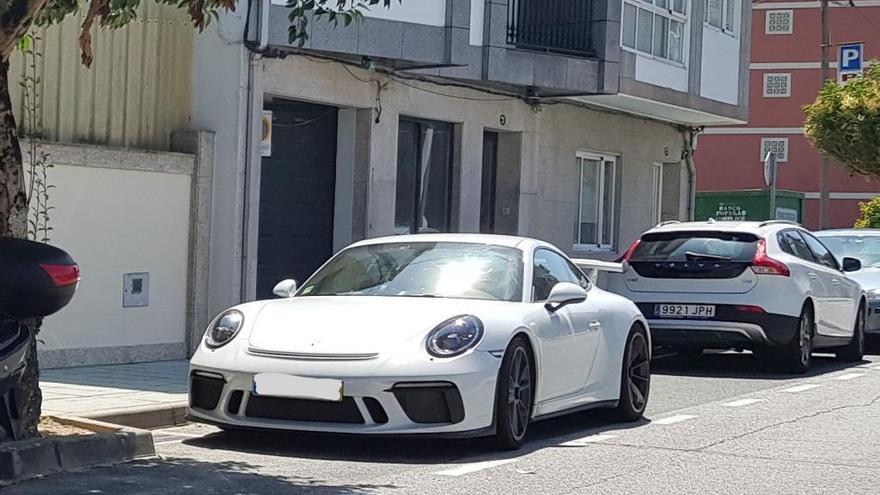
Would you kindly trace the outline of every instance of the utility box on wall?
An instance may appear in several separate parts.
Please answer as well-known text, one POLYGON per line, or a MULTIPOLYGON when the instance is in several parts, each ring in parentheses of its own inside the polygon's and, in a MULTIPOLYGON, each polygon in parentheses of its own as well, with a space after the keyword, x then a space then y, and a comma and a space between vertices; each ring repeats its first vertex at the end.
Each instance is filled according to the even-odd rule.
POLYGON ((804 223, 803 214, 804 193, 790 191, 777 191, 775 216, 769 213, 770 203, 769 190, 756 190, 725 191, 713 192, 701 192, 697 193, 695 220, 702 221, 713 219, 719 221, 762 221, 772 219, 786 220, 800 223, 804 223))

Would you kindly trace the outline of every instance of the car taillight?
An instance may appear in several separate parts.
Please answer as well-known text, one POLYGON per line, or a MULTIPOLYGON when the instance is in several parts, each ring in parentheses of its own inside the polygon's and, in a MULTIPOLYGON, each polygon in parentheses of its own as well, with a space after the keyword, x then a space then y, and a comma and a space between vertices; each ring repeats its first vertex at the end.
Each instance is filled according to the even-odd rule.
POLYGON ((616 260, 617 263, 621 263, 624 261, 629 261, 631 258, 635 250, 637 249, 641 242, 641 240, 637 238, 624 253, 621 257, 616 260))
POLYGON ((760 275, 769 275, 790 276, 790 270, 785 264, 768 256, 766 243, 766 239, 759 239, 754 260, 751 265, 751 268, 754 273, 760 275))
POLYGON ((71 285, 77 283, 79 280, 80 271, 77 265, 61 265, 41 264, 41 268, 49 275, 53 282, 57 287, 61 287, 71 285))

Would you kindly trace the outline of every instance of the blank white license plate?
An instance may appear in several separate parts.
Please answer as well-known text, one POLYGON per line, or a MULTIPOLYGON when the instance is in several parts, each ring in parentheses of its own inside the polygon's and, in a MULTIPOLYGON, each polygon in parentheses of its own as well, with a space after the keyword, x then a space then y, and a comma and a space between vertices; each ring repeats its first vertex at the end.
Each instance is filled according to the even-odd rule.
POLYGON ((715 315, 715 305, 694 305, 672 304, 657 304, 655 307, 655 316, 662 318, 713 318, 715 315))
POLYGON ((272 373, 255 374, 253 391, 255 395, 287 398, 308 399, 341 402, 343 398, 343 381, 334 379, 320 379, 272 373))

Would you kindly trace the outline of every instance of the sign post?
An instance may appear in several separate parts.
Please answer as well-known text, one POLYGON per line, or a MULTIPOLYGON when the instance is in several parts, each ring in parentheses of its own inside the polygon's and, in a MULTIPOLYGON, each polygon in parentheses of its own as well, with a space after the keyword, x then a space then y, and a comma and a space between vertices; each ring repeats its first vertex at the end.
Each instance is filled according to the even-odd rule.
POLYGON ((764 159, 764 173, 765 183, 770 187, 769 196, 769 210, 770 220, 776 219, 776 203, 777 181, 778 164, 775 152, 768 152, 764 159))
POLYGON ((844 43, 839 45, 838 60, 838 82, 842 84, 852 78, 863 74, 864 66, 864 42, 852 42, 850 43, 844 43))

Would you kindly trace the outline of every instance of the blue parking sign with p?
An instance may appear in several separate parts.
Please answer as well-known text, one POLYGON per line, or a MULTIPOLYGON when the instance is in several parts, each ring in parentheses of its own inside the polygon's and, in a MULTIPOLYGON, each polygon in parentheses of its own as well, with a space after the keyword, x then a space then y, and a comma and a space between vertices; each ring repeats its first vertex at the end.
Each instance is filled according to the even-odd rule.
POLYGON ((863 43, 840 44, 838 61, 840 72, 855 72, 860 73, 863 68, 863 43))

